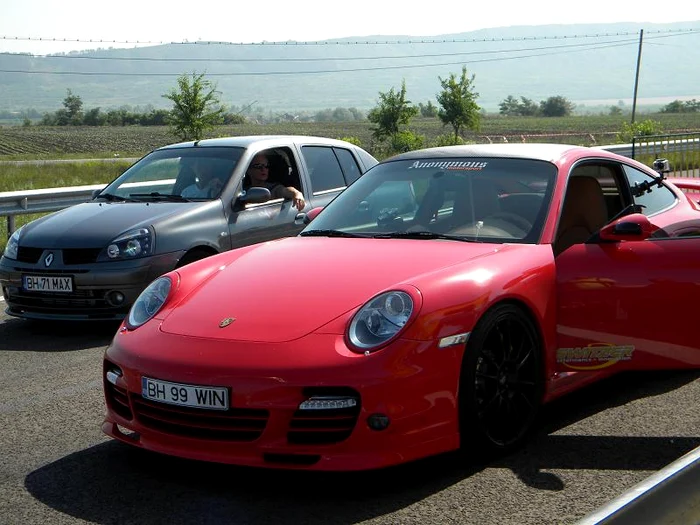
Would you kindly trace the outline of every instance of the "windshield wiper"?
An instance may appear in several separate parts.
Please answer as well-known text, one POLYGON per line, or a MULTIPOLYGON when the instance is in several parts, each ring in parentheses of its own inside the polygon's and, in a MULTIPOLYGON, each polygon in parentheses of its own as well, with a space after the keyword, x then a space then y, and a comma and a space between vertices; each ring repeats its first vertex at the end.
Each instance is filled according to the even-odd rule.
POLYGON ((116 201, 120 202, 130 200, 126 198, 121 196, 108 193, 101 193, 96 196, 95 199, 104 199, 112 202, 116 201))
POLYGON ((149 193, 131 193, 129 197, 138 198, 150 198, 160 200, 164 200, 176 202, 189 202, 190 200, 180 195, 174 194, 162 194, 158 192, 153 192, 149 193))
POLYGON ((466 238, 464 236, 460 236, 436 233, 425 230, 421 231, 390 232, 373 235, 373 238, 382 239, 438 239, 453 240, 467 242, 482 242, 478 240, 466 238))
POLYGON ((299 233, 300 236, 312 236, 335 237, 342 237, 355 238, 368 237, 365 235, 355 234, 338 230, 328 229, 320 229, 316 230, 303 231, 299 233))

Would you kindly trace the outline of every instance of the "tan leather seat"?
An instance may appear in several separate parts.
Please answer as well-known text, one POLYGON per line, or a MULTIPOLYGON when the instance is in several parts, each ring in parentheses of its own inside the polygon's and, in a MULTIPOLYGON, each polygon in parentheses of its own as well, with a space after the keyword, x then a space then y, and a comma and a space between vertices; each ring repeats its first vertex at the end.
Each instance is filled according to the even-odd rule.
POLYGON ((583 243, 608 222, 607 208, 602 188, 596 178, 585 176, 575 176, 570 178, 559 223, 557 234, 553 247, 554 254, 557 255, 571 246, 575 244, 583 243))

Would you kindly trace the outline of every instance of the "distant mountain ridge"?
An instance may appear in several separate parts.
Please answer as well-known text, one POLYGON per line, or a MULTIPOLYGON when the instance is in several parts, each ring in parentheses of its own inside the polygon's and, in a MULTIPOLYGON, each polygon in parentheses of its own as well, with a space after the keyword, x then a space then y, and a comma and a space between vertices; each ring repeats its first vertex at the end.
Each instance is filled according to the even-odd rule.
POLYGON ((175 86, 178 74, 198 72, 217 84, 222 102, 228 106, 254 108, 260 111, 310 111, 339 107, 366 110, 377 104, 378 93, 399 87, 405 79, 408 99, 415 104, 433 102, 440 89, 439 79, 461 74, 462 64, 474 75, 479 106, 489 111, 497 111, 499 103, 508 96, 527 97, 537 102, 558 94, 580 105, 632 100, 640 32, 644 30, 638 100, 700 98, 700 21, 662 24, 617 23, 502 27, 433 37, 406 36, 347 38, 311 43, 295 42, 249 45, 213 43, 170 44, 126 49, 104 49, 47 57, 18 54, 0 54, 0 110, 18 111, 31 108, 42 112, 60 109, 68 88, 83 99, 84 108, 116 109, 122 106, 168 108, 171 102, 161 96, 175 86))

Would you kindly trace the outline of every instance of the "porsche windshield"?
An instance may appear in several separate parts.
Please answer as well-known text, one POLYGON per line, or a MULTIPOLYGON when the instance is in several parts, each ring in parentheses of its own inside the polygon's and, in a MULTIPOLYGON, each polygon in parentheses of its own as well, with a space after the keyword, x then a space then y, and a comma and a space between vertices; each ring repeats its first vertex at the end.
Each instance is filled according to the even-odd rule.
POLYGON ((546 215, 557 171, 553 164, 539 160, 502 158, 428 158, 388 162, 374 167, 343 192, 316 218, 305 228, 301 235, 323 235, 323 231, 348 234, 355 236, 386 238, 449 239, 472 241, 533 243, 538 241, 546 215))
POLYGON ((170 201, 204 200, 218 197, 219 192, 192 192, 205 179, 218 178, 221 183, 217 188, 225 186, 243 152, 243 148, 223 147, 184 147, 157 150, 149 154, 132 166, 103 190, 97 198, 112 200, 140 201, 145 200, 170 201))

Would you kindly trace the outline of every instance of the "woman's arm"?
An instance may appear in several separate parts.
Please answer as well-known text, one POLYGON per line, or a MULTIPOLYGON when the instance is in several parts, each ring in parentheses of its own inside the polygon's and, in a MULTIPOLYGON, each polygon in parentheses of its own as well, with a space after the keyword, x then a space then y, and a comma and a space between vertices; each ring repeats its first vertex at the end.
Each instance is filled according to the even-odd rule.
POLYGON ((273 197, 289 199, 293 200, 293 204, 298 210, 302 210, 305 206, 305 201, 302 193, 298 190, 292 186, 286 187, 281 185, 276 185, 271 193, 273 197))

